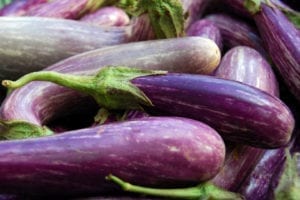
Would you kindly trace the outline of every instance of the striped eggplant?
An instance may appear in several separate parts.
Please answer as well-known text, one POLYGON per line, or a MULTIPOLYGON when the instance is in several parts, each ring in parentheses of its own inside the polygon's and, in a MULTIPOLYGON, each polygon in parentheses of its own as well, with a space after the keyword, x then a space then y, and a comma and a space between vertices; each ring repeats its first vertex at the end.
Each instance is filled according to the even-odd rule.
POLYGON ((33 7, 43 4, 49 1, 50 0, 15 0, 13 1, 12 1, 8 4, 7 5, 0 9, 0 16, 20 16, 24 15, 27 11, 33 7))
MULTIPOLYGON (((220 59, 220 53, 216 44, 212 41, 208 39, 199 37, 183 37, 185 38, 168 39, 139 42, 112 46, 80 54, 60 62, 46 69, 67 73, 75 73, 92 74, 97 72, 99 68, 108 65, 124 65, 133 66, 145 69, 167 70, 173 72, 200 73, 209 74, 213 72, 219 63, 220 59)), ((37 125, 43 125, 48 123, 61 114, 69 113, 73 113, 74 110, 78 110, 79 104, 85 109, 97 109, 93 100, 87 97, 88 101, 83 101, 82 94, 69 89, 46 83, 33 83, 31 86, 23 88, 12 93, 3 104, 1 108, 1 118, 4 120, 20 120, 37 125)))
POLYGON ((218 46, 221 51, 223 46, 222 42, 222 39, 220 31, 214 24, 208 20, 204 19, 201 19, 191 24, 187 30, 186 33, 187 36, 198 36, 207 38, 213 40, 218 46))
POLYGON ((256 29, 245 21, 229 15, 228 14, 224 14, 218 13, 220 14, 212 14, 208 15, 203 19, 206 19, 214 23, 219 29, 221 33, 222 39, 224 46, 228 48, 229 49, 236 46, 247 46, 251 47, 255 49, 259 52, 265 57, 267 57, 267 54, 264 48, 263 49, 263 44, 261 39, 256 29))
POLYGON ((92 13, 84 15, 80 20, 81 21, 91 24, 103 26, 103 25, 114 26, 124 26, 129 24, 130 23, 130 19, 128 15, 121 9, 114 6, 108 6, 99 9, 96 11, 92 13))
POLYGON ((104 194, 118 191, 118 187, 104 178, 110 174, 114 174, 130 182, 147 186, 166 187, 186 186, 210 179, 219 171, 223 163, 225 155, 225 146, 223 140, 215 130, 200 122, 191 119, 171 117, 150 117, 104 125, 91 128, 81 129, 57 135, 40 138, 0 142, 0 192, 29 195, 41 195, 46 196, 53 195, 76 196, 104 194))
POLYGON ((254 16, 255 21, 266 48, 275 65, 286 84, 291 93, 300 101, 300 38, 300 32, 288 19, 280 10, 275 7, 270 7, 269 5, 262 3, 261 8, 254 16))
POLYGON ((33 17, 0 17, 0 23, 1 27, 0 32, 0 61, 1 59, 0 79, 12 77, 16 78, 28 72, 40 70, 61 60, 79 53, 107 46, 134 41, 148 39, 149 33, 144 33, 145 23, 142 19, 126 27, 98 27, 71 20, 61 19, 56 19, 33 17))
MULTIPOLYGON (((216 129, 225 139, 264 148, 275 148, 285 145, 289 142, 294 126, 294 119, 292 114, 288 107, 279 99, 251 86, 231 80, 227 80, 205 75, 198 75, 178 73, 161 74, 161 71, 150 71, 126 67, 105 67, 93 76, 82 76, 66 74, 50 71, 44 71, 32 73, 24 76, 15 82, 6 80, 1 83, 11 89, 17 88, 32 81, 50 81, 73 89, 89 95, 93 97, 100 107, 104 107, 110 109, 136 109, 143 105, 148 106, 148 108, 168 113, 173 115, 192 118, 206 123, 216 129)), ((15 115, 10 110, 16 107, 9 103, 4 103, 2 109, 2 115, 7 117, 15 115)), ((21 89, 11 94, 11 98, 15 98, 18 94, 24 99, 23 95, 29 92, 32 88, 33 83, 28 85, 25 89, 21 89)), ((23 108, 22 112, 27 113, 28 117, 32 116, 34 120, 39 114, 32 113, 32 105, 27 107, 31 110, 27 112, 23 108)), ((84 74, 85 69, 79 73, 84 74)), ((40 110, 43 107, 38 104, 40 110)), ((5 119, 15 119, 13 118, 2 118, 5 119)))
POLYGON ((279 97, 279 89, 277 80, 275 75, 270 65, 260 53, 254 49, 250 47, 244 46, 238 46, 229 50, 223 57, 220 64, 215 72, 215 76, 222 78, 227 79, 238 81, 251 85, 260 89, 270 94, 279 97))

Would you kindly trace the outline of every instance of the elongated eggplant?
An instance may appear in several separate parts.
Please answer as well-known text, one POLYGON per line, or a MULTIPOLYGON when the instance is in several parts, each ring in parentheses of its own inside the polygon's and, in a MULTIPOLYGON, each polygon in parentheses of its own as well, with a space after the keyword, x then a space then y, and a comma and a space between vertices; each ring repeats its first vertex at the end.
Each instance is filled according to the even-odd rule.
POLYGON ((207 15, 204 19, 210 20, 212 22, 218 27, 221 33, 224 46, 228 48, 229 49, 236 46, 248 46, 253 48, 260 52, 264 57, 267 57, 267 54, 264 48, 263 49, 263 44, 257 30, 246 22, 229 15, 225 14, 209 14, 211 15, 207 15))
MULTIPOLYGON (((285 145, 289 142, 294 126, 294 119, 292 114, 288 107, 279 99, 260 90, 250 86, 234 81, 222 79, 210 76, 186 74, 172 74, 158 75, 161 71, 149 72, 144 70, 126 67, 109 67, 101 69, 95 76, 83 76, 69 75, 51 71, 43 72, 37 72, 26 75, 15 82, 6 80, 1 83, 11 89, 17 88, 32 81, 50 81, 73 89, 92 96, 99 105, 109 109, 119 109, 138 108, 142 105, 150 106, 153 110, 160 110, 169 114, 179 116, 193 118, 204 122, 218 130, 223 137, 229 140, 252 145, 257 147, 274 148, 285 145), (157 74, 152 76, 148 74, 157 74)), ((3 104, 2 113, 8 116, 13 112, 8 113, 8 108, 16 108, 8 104, 3 104)), ((15 93, 22 94, 21 89, 15 93)), ((24 90, 28 94, 28 88, 24 90)), ((35 119, 37 114, 34 114, 35 119)))
POLYGON ((38 5, 43 4, 49 1, 50 0, 14 0, 2 8, 0 10, 0 16, 21 16, 30 9, 38 5))
POLYGON ((279 97, 279 92, 278 83, 272 68, 262 55, 254 49, 246 46, 238 46, 229 50, 223 57, 220 64, 215 73, 215 76, 222 78, 239 81, 253 86, 258 88, 270 94, 279 97))
MULTIPOLYGON (((72 73, 95 74, 99 68, 109 65, 125 65, 138 67, 144 69, 161 69, 175 72, 198 73, 212 73, 220 62, 220 53, 216 44, 212 41, 208 39, 199 37, 183 37, 185 38, 170 39, 140 42, 127 44, 117 45, 88 52, 75 56, 60 62, 50 67, 49 70, 59 71, 65 73, 72 73)), ((85 95, 69 89, 46 83, 34 83, 19 90, 14 91, 6 100, 1 107, 1 118, 4 120, 20 120, 37 125, 42 125, 46 124, 54 118, 62 113, 72 113, 72 111, 77 110, 80 104, 85 108, 97 109, 93 100, 85 95)))
POLYGON ((212 40, 217 44, 221 51, 223 46, 222 43, 222 39, 220 31, 214 24, 208 20, 204 19, 202 19, 195 22, 190 25, 186 32, 187 36, 198 36, 207 38, 212 40))
POLYGON ((261 8, 254 16, 255 21, 258 28, 261 36, 264 41, 265 46, 269 53, 274 63, 292 94, 300 101, 300 48, 299 50, 300 42, 300 32, 286 17, 280 10, 275 7, 271 7, 266 4, 262 3, 261 8))
POLYGON ((1 80, 5 78, 13 77, 15 78, 32 71, 37 71, 49 66, 61 60, 79 53, 103 47, 127 42, 148 39, 140 37, 148 37, 147 33, 143 35, 144 22, 140 20, 127 27, 110 27, 102 28, 71 20, 30 17, 1 17, 0 22, 1 27, 0 34, 0 58, 1 62, 0 77, 1 80))
POLYGON ((78 19, 84 15, 86 13, 92 12, 98 9, 100 6, 111 4, 115 2, 115 0, 106 1, 92 0, 75 0, 77 1, 71 0, 53 0, 49 2, 44 4, 41 4, 30 9, 23 15, 28 16, 33 16, 46 17, 57 18, 74 19, 78 19))
POLYGON ((0 159, 0 192, 42 195, 87 195, 106 194, 118 190, 111 182, 104 180, 106 176, 112 173, 134 183, 151 186, 166 187, 189 185, 210 179, 221 169, 225 155, 225 146, 222 139, 216 131, 203 123, 191 119, 168 117, 151 117, 78 130, 58 135, 33 139, 9 141, 4 141, 0 143, 1 154, 0 159))
POLYGON ((84 15, 80 20, 90 24, 99 25, 104 26, 102 25, 115 26, 124 26, 129 24, 130 20, 129 16, 121 9, 114 6, 109 6, 98 9, 97 11, 96 11, 92 13, 84 15))

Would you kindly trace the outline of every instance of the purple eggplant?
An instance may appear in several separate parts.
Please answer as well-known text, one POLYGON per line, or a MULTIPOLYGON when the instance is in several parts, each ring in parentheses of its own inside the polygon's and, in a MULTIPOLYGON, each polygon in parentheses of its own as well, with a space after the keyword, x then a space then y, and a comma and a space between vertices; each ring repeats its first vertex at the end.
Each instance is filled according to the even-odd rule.
MULTIPOLYGON (((278 98, 253 87, 235 81, 227 80, 205 75, 181 74, 170 73, 164 74, 160 71, 150 71, 126 67, 105 67, 93 76, 80 76, 49 71, 32 73, 24 76, 15 82, 6 80, 1 83, 10 89, 14 89, 22 86, 32 81, 50 81, 70 88, 92 96, 100 107, 111 109, 137 109, 144 105, 149 107, 149 109, 157 110, 178 116, 193 118, 204 122, 211 126, 219 131, 225 139, 264 148, 275 148, 285 145, 289 142, 294 126, 294 119, 292 114, 288 107, 278 98)), ((7 104, 13 101, 8 101, 2 108, 2 115, 6 114, 6 117, 13 116, 13 112, 8 113, 10 107, 16 110, 14 106, 7 104)), ((18 93, 27 92, 32 89, 29 84, 28 87, 17 91, 11 94, 11 98, 18 93)), ((82 72, 76 71, 78 73, 84 74, 85 68, 82 72)), ((37 114, 32 115, 36 119, 37 114)), ((30 110, 34 107, 28 106, 30 110)))
POLYGON ((43 4, 49 1, 50 0, 14 0, 2 8, 0 10, 0 16, 22 16, 26 12, 33 7, 43 4))
POLYGON ((271 7, 266 4, 262 3, 261 8, 254 16, 255 21, 266 48, 269 54, 278 70, 280 74, 284 80, 288 88, 295 97, 300 101, 300 38, 300 32, 286 17, 280 10, 275 7, 271 7))
POLYGON ((207 38, 212 40, 217 44, 221 51, 222 49, 222 39, 220 31, 214 24, 208 20, 204 19, 201 19, 191 24, 191 25, 187 30, 186 32, 187 36, 198 36, 207 38))
POLYGON ((210 179, 219 171, 223 163, 225 155, 225 146, 223 140, 215 130, 200 122, 191 119, 170 117, 149 117, 90 128, 67 132, 63 134, 33 139, 9 141, 1 141, 0 146, 1 151, 0 162, 0 192, 38 195, 95 195, 118 191, 114 185, 104 178, 112 173, 130 182, 147 186, 168 187, 173 187, 193 184, 210 179))
POLYGON ((49 17, 54 18, 77 19, 78 19, 84 15, 86 13, 92 12, 96 10, 101 6, 106 5, 107 3, 111 4, 115 2, 115 0, 108 1, 88 0, 52 0, 50 2, 36 6, 28 10, 24 15, 27 16, 49 17))
POLYGON ((250 25, 248 23, 237 18, 226 14, 209 14, 211 15, 207 15, 204 19, 210 20, 212 22, 218 27, 221 33, 224 46, 228 48, 229 49, 236 46, 247 46, 251 47, 255 49, 259 52, 265 57, 267 57, 267 54, 264 48, 263 49, 263 44, 261 39, 256 29, 250 25))
MULTIPOLYGON (((87 52, 70 58, 60 62, 50 67, 49 70, 59 71, 65 73, 77 73, 76 71, 86 74, 92 74, 97 72, 99 68, 108 65, 124 65, 133 66, 145 69, 160 69, 175 72, 198 73, 204 73, 209 74, 213 72, 219 63, 220 59, 220 53, 216 44, 212 41, 208 39, 199 37, 185 37, 183 38, 157 40, 118 45, 87 52)), ((1 107, 1 118, 4 120, 22 120, 29 123, 37 125, 44 125, 58 116, 65 113, 73 113, 74 110, 78 110, 79 105, 86 109, 97 109, 93 100, 87 96, 69 89, 46 83, 34 83, 25 91, 26 87, 12 93, 6 100, 1 107)))
POLYGON ((112 6, 108 6, 106 7, 100 8, 100 9, 92 13, 84 15, 80 20, 81 21, 91 24, 98 25, 104 26, 102 25, 115 26, 123 26, 128 25, 130 21, 129 17, 122 9, 112 6))
POLYGON ((222 78, 227 79, 238 81, 251 85, 260 89, 270 94, 279 97, 279 89, 277 80, 271 66, 269 64, 255 49, 245 46, 238 46, 229 50, 223 57, 219 66, 215 72, 215 76, 222 78))

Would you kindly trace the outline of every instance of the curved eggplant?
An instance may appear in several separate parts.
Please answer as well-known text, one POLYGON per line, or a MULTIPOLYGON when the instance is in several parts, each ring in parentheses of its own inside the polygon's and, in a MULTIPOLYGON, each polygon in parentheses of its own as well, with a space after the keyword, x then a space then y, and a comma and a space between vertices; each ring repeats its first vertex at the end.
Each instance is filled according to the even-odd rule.
POLYGON ((13 0, 15 1, 11 1, 11 2, 0 9, 0 16, 20 16, 24 15, 27 11, 33 7, 43 4, 49 1, 50 0, 13 0))
POLYGON ((210 179, 219 171, 223 163, 225 155, 225 146, 223 140, 215 130, 200 122, 191 119, 171 117, 149 117, 90 128, 78 130, 57 135, 33 139, 9 141, 1 141, 0 146, 0 191, 4 193, 11 193, 33 195, 87 195, 108 194, 119 190, 112 182, 107 181, 105 177, 112 173, 130 182, 148 186, 167 187, 183 186, 193 184, 210 179))

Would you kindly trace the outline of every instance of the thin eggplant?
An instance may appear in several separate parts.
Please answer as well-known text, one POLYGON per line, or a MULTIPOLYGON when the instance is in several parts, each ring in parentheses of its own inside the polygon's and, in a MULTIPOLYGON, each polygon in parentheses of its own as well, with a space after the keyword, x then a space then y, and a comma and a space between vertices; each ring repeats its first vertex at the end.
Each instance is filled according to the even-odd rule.
POLYGON ((266 48, 269 54, 291 93, 300 101, 300 38, 300 32, 287 18, 278 8, 274 7, 270 7, 269 5, 262 3, 258 12, 254 16, 255 21, 266 48))
POLYGON ((201 19, 191 24, 187 30, 186 33, 187 36, 198 36, 207 38, 213 40, 218 46, 221 51, 223 46, 221 34, 219 28, 214 25, 214 23, 210 22, 211 21, 205 19, 201 19))
POLYGON ((143 34, 145 28, 142 19, 126 27, 98 27, 71 20, 61 19, 56 19, 33 17, 0 17, 1 28, 0 33, 0 58, 1 62, 0 79, 12 77, 16 78, 27 73, 40 70, 68 57, 87 51, 107 46, 134 41, 148 39, 143 37, 148 37, 148 34, 143 34))
MULTIPOLYGON (((138 67, 144 69, 161 69, 175 72, 198 73, 204 73, 209 74, 213 72, 219 63, 220 59, 220 53, 216 44, 212 41, 208 39, 199 37, 186 37, 182 38, 157 40, 118 45, 113 46, 92 51, 77 55, 53 65, 46 69, 67 73, 74 73, 93 74, 97 72, 99 68, 109 65, 125 65, 138 67)), ((1 118, 6 121, 15 120, 21 120, 38 126, 47 124, 47 123, 63 113, 71 113, 81 106, 86 109, 95 109, 95 102, 88 96, 69 89, 52 84, 44 83, 39 82, 30 85, 19 90, 13 91, 1 106, 1 118)))
MULTIPOLYGON (((150 109, 162 111, 177 116, 187 117, 202 121, 216 129, 227 140, 238 142, 264 148, 276 148, 285 145, 289 142, 294 127, 295 121, 291 112, 287 106, 278 98, 251 86, 235 81, 222 79, 205 75, 171 73, 165 74, 160 71, 150 71, 126 67, 107 67, 102 69, 93 76, 81 76, 66 74, 50 71, 44 71, 28 74, 16 81, 5 80, 1 83, 10 89, 14 89, 22 86, 32 81, 51 81, 55 83, 78 91, 92 96, 99 106, 110 109, 137 109, 144 105, 150 109)), ((8 113, 7 109, 13 107, 3 103, 2 114, 8 113)), ((22 91, 28 92, 28 88, 22 91)), ((20 93, 22 89, 15 93, 20 93)), ((84 70, 79 73, 83 74, 84 70)))
POLYGON ((238 46, 229 50, 223 57, 220 64, 215 72, 215 76, 222 78, 238 81, 251 85, 260 89, 270 94, 279 97, 279 88, 277 80, 272 68, 270 65, 260 53, 254 49, 246 46, 238 46))
POLYGON ((26 16, 31 16, 46 17, 57 18, 74 19, 78 19, 87 13, 92 12, 96 10, 100 7, 104 5, 113 4, 116 0, 105 1, 93 0, 75 0, 77 1, 71 0, 53 0, 49 2, 44 4, 41 4, 30 9, 23 15, 26 16))
POLYGON ((38 5, 43 4, 49 1, 50 0, 14 0, 2 8, 0 10, 0 16, 21 16, 30 9, 38 5))
POLYGON ((103 25, 114 26, 124 26, 129 24, 130 23, 130 19, 128 15, 121 9, 114 6, 109 6, 98 9, 97 11, 96 11, 92 13, 84 15, 80 20, 86 23, 103 26, 103 25))
POLYGON ((225 145, 219 134, 213 129, 203 123, 191 119, 171 117, 150 117, 105 125, 68 132, 58 135, 40 138, 10 141, 1 141, 0 146, 1 151, 0 162, 0 192, 31 195, 67 195, 88 195, 107 194, 118 191, 118 188, 104 178, 112 173, 134 183, 149 186, 166 187, 185 186, 210 179, 219 171, 223 163, 225 155, 225 145))
POLYGON ((220 14, 212 14, 205 16, 204 20, 205 19, 209 20, 215 24, 219 29, 221 33, 224 46, 229 49, 230 49, 236 46, 247 46, 251 47, 255 49, 259 52, 265 57, 267 57, 267 54, 263 46, 263 44, 258 32, 255 28, 247 23, 247 22, 227 14, 223 14, 219 13, 220 14))

